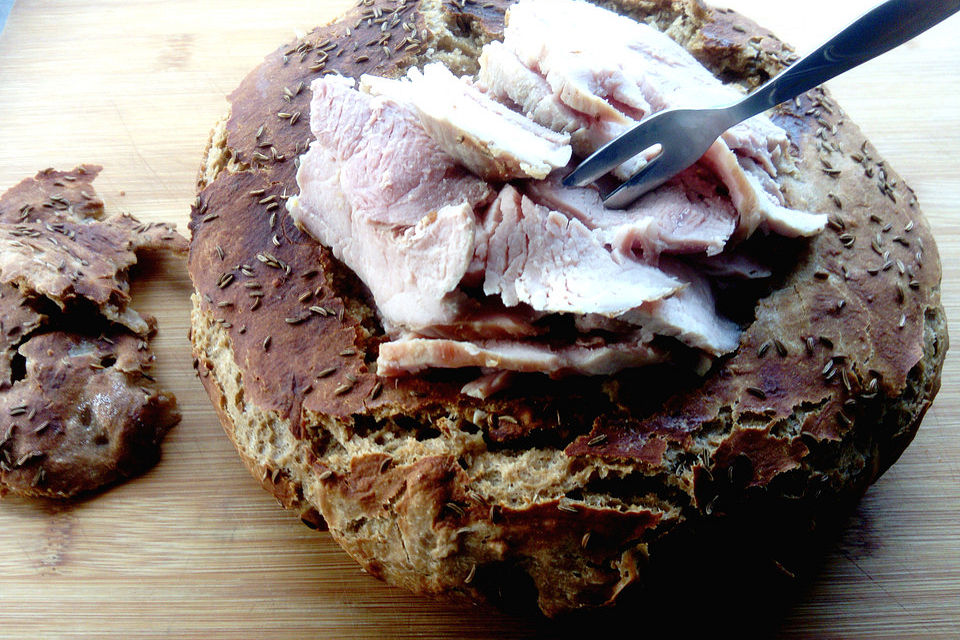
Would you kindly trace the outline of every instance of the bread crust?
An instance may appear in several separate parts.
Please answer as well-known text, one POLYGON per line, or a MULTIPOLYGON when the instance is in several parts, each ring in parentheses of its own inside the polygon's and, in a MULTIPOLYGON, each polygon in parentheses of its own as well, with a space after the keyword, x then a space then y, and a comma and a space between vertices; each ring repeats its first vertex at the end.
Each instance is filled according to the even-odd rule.
MULTIPOLYGON (((313 526, 323 526, 369 573, 416 592, 480 599, 494 597, 508 575, 527 574, 546 615, 612 603, 625 587, 641 579, 648 558, 675 537, 713 525, 730 513, 750 519, 773 504, 808 522, 854 499, 896 459, 910 441, 937 391, 947 344, 937 249, 914 196, 825 91, 815 90, 775 110, 774 118, 790 135, 796 171, 781 183, 791 206, 830 214, 829 229, 811 241, 773 241, 785 259, 776 288, 763 295, 748 318, 739 350, 701 380, 671 369, 629 371, 609 378, 550 381, 533 376, 485 401, 462 396, 460 373, 378 380, 373 367, 383 334, 364 286, 325 249, 300 232, 286 215, 282 199, 297 192, 294 159, 309 142, 309 82, 321 73, 400 75, 409 66, 440 59, 459 73, 473 72, 479 46, 500 34, 505 3, 376 2, 362 6, 270 55, 230 96, 231 114, 216 131, 200 173, 198 200, 193 212, 190 269, 195 288, 191 335, 198 369, 225 428, 249 468, 279 500, 313 526)), ((620 0, 606 5, 657 24, 719 75, 749 87, 762 82, 795 57, 790 48, 744 17, 695 2, 620 0)))
POLYGON ((71 171, 43 170, 0 195, 0 417, 0 496, 10 492, 27 497, 64 499, 91 492, 146 471, 159 459, 161 439, 181 418, 173 395, 159 388, 150 373, 154 358, 149 343, 157 325, 153 318, 141 315, 129 306, 129 270, 144 249, 186 254, 188 242, 168 224, 143 224, 127 214, 104 218, 103 204, 91 184, 101 167, 82 164, 71 171))

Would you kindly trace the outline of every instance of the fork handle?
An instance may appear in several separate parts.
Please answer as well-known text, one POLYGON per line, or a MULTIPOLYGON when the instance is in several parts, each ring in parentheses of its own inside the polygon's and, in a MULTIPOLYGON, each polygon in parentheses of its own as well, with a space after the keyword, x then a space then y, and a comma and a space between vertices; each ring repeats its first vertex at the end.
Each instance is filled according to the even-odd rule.
POLYGON ((735 110, 740 119, 745 119, 795 97, 829 80, 910 40, 960 10, 960 0, 888 0, 864 15, 816 50, 795 63, 736 105, 735 110))

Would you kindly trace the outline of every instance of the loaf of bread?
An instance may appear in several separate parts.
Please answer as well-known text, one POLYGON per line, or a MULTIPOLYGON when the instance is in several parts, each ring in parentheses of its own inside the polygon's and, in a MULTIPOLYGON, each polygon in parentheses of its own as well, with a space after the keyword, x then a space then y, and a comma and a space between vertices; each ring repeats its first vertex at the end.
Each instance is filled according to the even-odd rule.
MULTIPOLYGON (((718 532, 758 525, 796 529, 840 512, 900 456, 936 394, 947 343, 937 250, 914 195, 825 91, 818 89, 776 109, 771 116, 789 134, 796 171, 781 178, 780 187, 792 207, 829 214, 828 229, 810 240, 768 239, 775 284, 720 303, 744 328, 738 349, 701 378, 675 367, 643 367, 608 376, 552 379, 532 374, 484 400, 461 394, 466 375, 449 371, 394 378, 378 377, 373 366, 385 336, 369 293, 353 273, 291 222, 284 201, 298 192, 295 161, 310 143, 310 82, 322 74, 401 76, 410 67, 440 61, 458 75, 475 73, 481 46, 501 36, 506 3, 366 0, 335 23, 318 28, 273 53, 231 93, 229 114, 216 126, 203 161, 191 223, 190 271, 195 288, 191 335, 197 370, 230 439, 261 484, 309 525, 324 529, 371 574, 417 593, 498 601, 523 582, 546 615, 612 603, 626 586, 643 581, 650 565, 662 566, 718 532)), ((723 79, 754 88, 795 59, 791 48, 737 13, 682 0, 613 0, 604 6, 657 26, 723 79)), ((786 572, 797 572, 786 555, 772 560, 786 572)))

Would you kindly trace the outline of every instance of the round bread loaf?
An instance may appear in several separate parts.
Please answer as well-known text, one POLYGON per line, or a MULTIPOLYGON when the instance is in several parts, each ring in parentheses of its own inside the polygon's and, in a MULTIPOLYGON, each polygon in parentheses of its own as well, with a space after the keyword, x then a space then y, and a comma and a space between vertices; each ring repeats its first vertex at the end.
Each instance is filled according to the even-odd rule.
MULTIPOLYGON (((884 162, 826 91, 817 89, 775 110, 772 118, 789 133, 797 170, 780 181, 791 207, 830 214, 828 230, 811 240, 768 240, 777 278, 769 288, 720 302, 745 328, 738 350, 701 379, 667 366, 628 371, 614 376, 551 380, 533 374, 484 401, 459 393, 467 377, 455 372, 386 379, 374 373, 379 344, 386 339, 364 285, 326 249, 300 231, 286 213, 284 198, 297 193, 295 160, 309 144, 309 82, 323 73, 401 75, 411 66, 440 60, 458 74, 476 72, 479 48, 502 32, 505 2, 366 1, 337 21, 275 51, 230 95, 231 111, 215 128, 202 166, 191 226, 190 270, 195 288, 191 335, 198 373, 240 455, 265 488, 312 526, 325 528, 371 574, 415 592, 500 600, 529 585, 546 615, 612 603, 623 589, 705 541, 720 549, 716 535, 749 527, 761 541, 778 529, 805 532, 822 517, 839 514, 904 451, 936 393, 947 344, 937 249, 913 193, 884 162)), ((605 6, 659 26, 723 79, 755 87, 796 58, 791 49, 743 16, 682 0, 618 0, 605 6)), ((786 573, 795 572, 786 543, 771 560, 786 573)))

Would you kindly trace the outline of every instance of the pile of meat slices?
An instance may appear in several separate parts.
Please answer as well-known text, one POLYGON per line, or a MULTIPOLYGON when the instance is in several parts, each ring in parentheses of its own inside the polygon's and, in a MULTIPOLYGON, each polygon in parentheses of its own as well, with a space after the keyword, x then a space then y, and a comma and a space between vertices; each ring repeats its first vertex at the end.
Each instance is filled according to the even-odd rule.
MULTIPOLYGON (((311 127, 316 139, 302 158, 297 178, 300 192, 288 205, 296 221, 357 274, 370 289, 390 340, 379 347, 378 374, 390 377, 433 368, 480 367, 485 376, 464 390, 480 397, 498 389, 512 372, 601 375, 668 360, 674 348, 692 349, 711 359, 737 349, 740 328, 717 313, 709 279, 696 265, 701 258, 722 254, 758 230, 789 236, 811 236, 824 228, 825 216, 788 209, 776 181, 779 166, 786 162, 787 134, 764 115, 756 117, 726 132, 697 164, 623 211, 605 209, 597 188, 567 188, 560 182, 575 158, 587 155, 652 112, 676 106, 715 106, 735 101, 742 92, 721 83, 680 46, 653 28, 579 0, 521 0, 508 11, 504 40, 484 47, 477 78, 458 78, 437 62, 397 80, 363 75, 357 89, 354 80, 328 74, 312 83, 311 127), (557 317, 567 329, 558 335, 557 317)), ((640 168, 643 158, 626 162, 614 172, 624 179, 640 168)))

